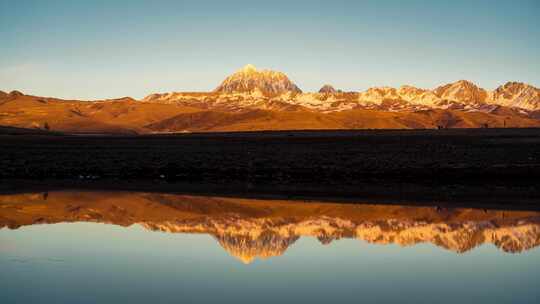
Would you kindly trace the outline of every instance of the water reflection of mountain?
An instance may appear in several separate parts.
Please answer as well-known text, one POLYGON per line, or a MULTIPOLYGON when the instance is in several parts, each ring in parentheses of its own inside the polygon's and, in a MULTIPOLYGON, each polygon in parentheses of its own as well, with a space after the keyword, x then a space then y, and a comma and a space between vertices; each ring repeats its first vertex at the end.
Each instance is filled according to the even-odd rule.
POLYGON ((0 227, 18 228, 26 225, 80 221, 105 223, 127 226, 138 224, 149 230, 176 233, 202 233, 212 235, 225 250, 245 263, 249 263, 256 258, 267 258, 282 255, 295 241, 304 236, 316 237, 323 245, 341 238, 354 238, 377 244, 393 244, 409 246, 421 243, 429 243, 459 253, 463 253, 483 244, 492 244, 504 252, 518 253, 540 245, 540 212, 466 209, 443 209, 431 207, 420 207, 385 205, 339 204, 312 202, 307 203, 277 200, 259 200, 162 194, 115 192, 54 192, 45 194, 0 195, 0 227))

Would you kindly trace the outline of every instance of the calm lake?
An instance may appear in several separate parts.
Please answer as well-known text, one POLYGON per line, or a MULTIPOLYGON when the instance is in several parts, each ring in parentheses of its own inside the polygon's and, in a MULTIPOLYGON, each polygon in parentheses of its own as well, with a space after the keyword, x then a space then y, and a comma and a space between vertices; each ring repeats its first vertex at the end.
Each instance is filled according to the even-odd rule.
POLYGON ((89 192, 64 191, 0 195, 0 275, 1 303, 340 303, 348 302, 385 303, 540 303, 540 212, 366 204, 345 204, 311 201, 293 201, 125 192, 89 192))

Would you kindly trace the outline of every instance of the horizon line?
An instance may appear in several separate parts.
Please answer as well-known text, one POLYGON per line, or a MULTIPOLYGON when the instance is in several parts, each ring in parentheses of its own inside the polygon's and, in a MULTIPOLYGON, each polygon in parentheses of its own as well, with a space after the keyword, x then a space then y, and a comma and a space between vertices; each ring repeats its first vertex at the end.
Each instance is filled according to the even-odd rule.
MULTIPOLYGON (((49 96, 17 88, 6 90, 0 88, 0 92, 3 92, 9 94, 13 92, 18 92, 28 96, 52 98, 65 100, 82 101, 91 101, 112 100, 126 98, 131 98, 135 100, 141 100, 148 96, 155 94, 180 93, 190 94, 188 93, 211 94, 228 94, 224 93, 215 92, 215 88, 207 91, 201 90, 190 90, 154 91, 145 94, 142 98, 133 97, 133 95, 119 95, 100 98, 87 99, 76 97, 67 97, 49 96)), ((328 85, 341 92, 338 93, 360 93, 368 91, 369 89, 386 88, 398 89, 404 87, 411 87, 429 91, 433 91, 438 88, 450 84, 454 84, 462 81, 472 83, 480 89, 491 92, 502 86, 503 86, 509 83, 519 83, 531 86, 539 90, 538 86, 526 82, 514 80, 510 80, 503 82, 494 88, 485 88, 470 80, 464 79, 460 79, 454 81, 440 84, 433 88, 427 88, 409 84, 403 84, 399 86, 379 85, 380 86, 374 85, 362 90, 346 90, 327 82, 323 83, 320 88, 328 85)), ((299 87, 302 92, 301 94, 311 94, 320 93, 317 91, 305 91, 285 73, 281 72, 288 77, 291 82, 299 87)), ((267 71, 280 72, 272 69, 266 69, 262 70, 256 70, 260 72, 267 71)), ((240 69, 224 77, 227 78, 233 74, 242 70, 240 69)))

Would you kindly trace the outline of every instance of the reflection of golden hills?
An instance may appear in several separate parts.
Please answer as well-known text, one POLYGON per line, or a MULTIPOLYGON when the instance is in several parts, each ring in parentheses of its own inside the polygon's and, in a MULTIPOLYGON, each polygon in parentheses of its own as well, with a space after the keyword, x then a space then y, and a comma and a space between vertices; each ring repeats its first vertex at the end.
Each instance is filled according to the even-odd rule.
POLYGON ((290 245, 303 236, 315 237, 324 245, 341 238, 355 238, 378 244, 396 244, 402 246, 409 246, 421 243, 428 243, 460 253, 470 250, 482 244, 492 244, 503 251, 515 253, 534 248, 540 244, 540 213, 515 211, 488 211, 472 209, 453 209, 443 210, 431 207, 417 207, 386 205, 339 204, 314 202, 304 203, 291 201, 238 199, 234 198, 204 197, 164 194, 113 192, 54 192, 45 194, 0 195, 0 227, 18 228, 25 225, 81 221, 107 223, 125 226, 137 224, 149 230, 176 233, 203 233, 212 235, 225 250, 245 263, 249 263, 257 258, 267 258, 282 255, 290 245))

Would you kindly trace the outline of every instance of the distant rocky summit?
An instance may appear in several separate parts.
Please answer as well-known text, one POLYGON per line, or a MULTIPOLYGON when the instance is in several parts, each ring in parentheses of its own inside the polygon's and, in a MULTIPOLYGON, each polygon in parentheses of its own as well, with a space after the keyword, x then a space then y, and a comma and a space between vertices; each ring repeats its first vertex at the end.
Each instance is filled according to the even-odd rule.
POLYGON ((0 101, 14 100, 15 99, 19 97, 24 96, 24 94, 19 91, 14 90, 9 93, 3 92, 5 91, 0 91, 0 101))
POLYGON ((513 108, 531 112, 540 111, 540 90, 530 85, 518 82, 509 82, 493 91, 488 91, 467 80, 461 80, 440 86, 432 90, 406 85, 396 88, 384 86, 372 87, 364 91, 354 92, 345 92, 335 89, 332 85, 326 84, 316 93, 304 93, 282 72, 266 70, 258 70, 252 65, 248 65, 228 77, 212 93, 200 93, 175 92, 149 95, 142 101, 153 102, 175 103, 188 106, 201 107, 207 109, 224 109, 237 111, 244 109, 284 109, 289 105, 302 107, 323 112, 337 112, 354 109, 365 109, 398 112, 436 109, 486 112, 490 113, 501 107, 513 108))
POLYGON ((503 106, 520 108, 534 111, 535 110, 540 110, 540 89, 539 89, 527 84, 519 82, 508 82, 503 85, 498 87, 493 93, 492 98, 492 102, 503 106))
POLYGON ((214 91, 221 93, 236 93, 253 92, 257 90, 266 95, 277 95, 288 92, 300 93, 302 92, 284 73, 270 70, 257 70, 255 66, 249 64, 225 79, 214 91))
POLYGON ((485 102, 488 95, 486 90, 482 89, 478 87, 474 84, 465 80, 461 80, 454 83, 449 84, 436 88, 433 92, 436 96, 442 99, 456 101, 469 104, 470 103, 478 103, 485 102))
POLYGON ((25 95, 21 92, 16 90, 12 90, 14 91, 11 91, 8 95, 12 97, 17 97, 25 95))
POLYGON ((319 90, 319 93, 324 94, 333 94, 338 92, 333 86, 326 84, 319 90))

